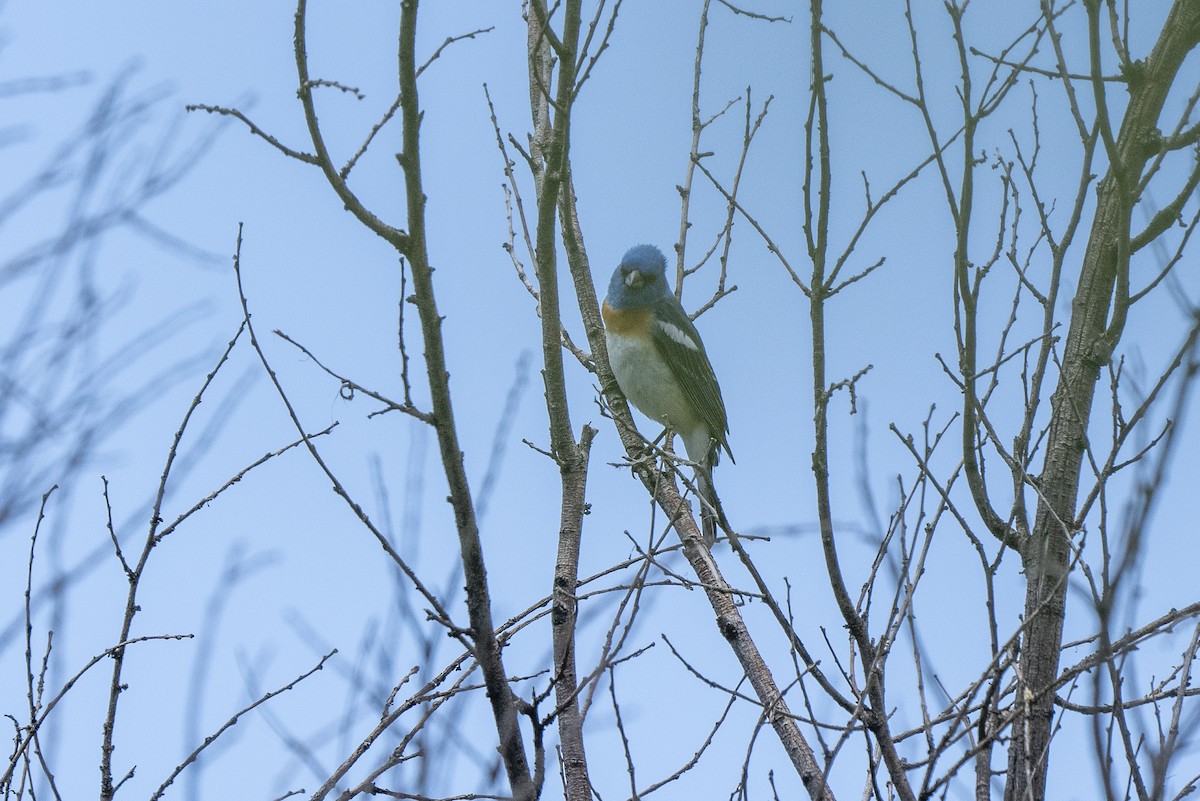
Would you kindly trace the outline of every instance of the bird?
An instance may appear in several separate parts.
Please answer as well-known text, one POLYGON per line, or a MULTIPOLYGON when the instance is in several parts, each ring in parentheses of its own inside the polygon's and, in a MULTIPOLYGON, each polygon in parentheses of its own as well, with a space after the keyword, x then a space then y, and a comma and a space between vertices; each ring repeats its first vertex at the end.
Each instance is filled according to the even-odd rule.
POLYGON ((717 524, 729 528, 712 484, 712 468, 717 464, 722 448, 734 460, 728 441, 728 417, 719 384, 700 335, 687 313, 666 283, 666 257, 653 245, 641 244, 628 249, 612 275, 602 310, 609 361, 621 392, 643 414, 680 435, 689 459, 695 466, 694 477, 702 508, 702 532, 707 546, 715 544, 717 524))

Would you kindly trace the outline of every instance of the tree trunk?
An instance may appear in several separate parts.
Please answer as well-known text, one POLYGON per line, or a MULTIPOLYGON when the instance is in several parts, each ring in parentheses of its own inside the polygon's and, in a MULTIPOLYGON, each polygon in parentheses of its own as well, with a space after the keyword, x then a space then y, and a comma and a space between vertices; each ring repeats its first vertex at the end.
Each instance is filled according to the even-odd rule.
POLYGON ((1148 159, 1157 153, 1162 141, 1156 127, 1167 94, 1185 56, 1200 39, 1200 0, 1176 0, 1150 57, 1127 72, 1129 104, 1109 154, 1110 168, 1097 188, 1097 208, 1083 260, 1062 359, 1062 369, 1054 396, 1044 469, 1039 482, 1041 495, 1032 535, 1022 554, 1027 582, 1024 635, 1016 700, 1019 713, 1013 725, 1005 801, 1040 801, 1044 798, 1065 607, 1081 467, 1097 379, 1121 336, 1128 299, 1128 276, 1131 212, 1137 201, 1136 188, 1148 159))

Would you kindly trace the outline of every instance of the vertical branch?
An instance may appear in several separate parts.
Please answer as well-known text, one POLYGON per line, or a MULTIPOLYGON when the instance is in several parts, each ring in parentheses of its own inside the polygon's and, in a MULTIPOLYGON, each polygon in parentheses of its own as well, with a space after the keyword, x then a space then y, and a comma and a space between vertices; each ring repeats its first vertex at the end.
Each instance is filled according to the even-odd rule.
POLYGON ((551 32, 547 10, 541 0, 535 0, 528 16, 531 108, 535 124, 533 157, 545 160, 532 165, 541 178, 536 181, 537 209, 535 256, 538 285, 538 309, 542 328, 543 374, 551 440, 551 452, 560 469, 562 485, 558 547, 552 594, 552 625, 555 692, 567 801, 589 801, 591 793, 582 729, 575 656, 575 637, 579 554, 582 531, 589 452, 595 430, 585 425, 580 442, 574 440, 567 397, 562 351, 562 328, 558 284, 556 213, 567 188, 571 114, 575 97, 578 45, 581 23, 581 0, 566 2, 561 36, 554 42, 559 68, 551 123, 549 91, 551 32))
MULTIPOLYGON (((402 149, 395 159, 403 171, 408 230, 393 228, 368 210, 348 187, 346 171, 337 169, 319 124, 312 94, 315 83, 308 75, 306 32, 306 0, 297 0, 295 19, 295 57, 300 97, 317 164, 344 205, 365 226, 393 246, 412 271, 413 297, 425 345, 425 362, 432 409, 429 417, 438 439, 438 449, 449 490, 449 500, 454 514, 467 597, 470 642, 475 659, 479 664, 499 739, 499 751, 515 800, 532 801, 538 794, 540 778, 532 773, 516 712, 521 705, 509 686, 492 617, 491 597, 474 503, 456 425, 442 331, 442 322, 433 288, 433 274, 426 236, 424 183, 421 176, 420 129, 422 116, 416 83, 420 71, 416 65, 416 28, 419 0, 403 0, 397 46, 397 71, 402 149)), ((540 736, 535 736, 535 764, 541 765, 540 736)))
POLYGON ((39 714, 43 707, 44 682, 53 640, 53 630, 48 631, 46 647, 36 682, 33 664, 33 578, 37 542, 50 497, 59 487, 56 483, 43 494, 30 542, 24 598, 26 688, 29 716, 24 743, 19 731, 15 748, 18 753, 25 746, 25 754, 14 753, 8 770, 0 780, 0 788, 8 795, 11 791, 11 773, 19 762, 24 762, 24 774, 30 774, 29 764, 34 757, 39 761, 52 791, 57 796, 59 791, 54 786, 53 776, 47 765, 41 749, 38 724, 39 714), (30 743, 35 756, 29 757, 30 743))
POLYGON ((582 730, 583 720, 578 701, 578 680, 575 655, 575 631, 577 619, 577 601, 578 569, 583 516, 586 509, 585 495, 589 452, 596 430, 585 425, 580 443, 572 445, 573 458, 569 461, 559 460, 562 477, 562 497, 559 538, 552 597, 552 623, 555 687, 563 770, 566 778, 566 801, 590 801, 591 790, 582 730))
POLYGON ((687 238, 691 225, 689 214, 696 166, 700 157, 699 152, 700 141, 704 126, 700 118, 700 88, 705 37, 708 24, 708 13, 711 0, 705 0, 700 13, 698 29, 698 38, 693 73, 691 112, 692 139, 684 182, 677 188, 681 196, 681 215, 676 257, 676 270, 675 293, 677 298, 681 296, 685 269, 685 257, 687 238))
MULTIPOLYGON (((403 253, 412 245, 403 232, 387 224, 366 208, 349 187, 346 176, 339 171, 328 149, 315 108, 313 93, 314 84, 309 75, 306 35, 306 14, 307 0, 298 0, 294 21, 294 50, 298 81, 297 95, 301 102, 310 139, 313 143, 316 156, 313 161, 323 172, 331 187, 348 210, 365 226, 403 253)), ((410 8, 415 20, 416 0, 404 4, 405 11, 410 8)), ((403 133, 407 142, 408 127, 403 133)), ((413 211, 410 205, 409 216, 411 220, 413 211)), ((423 218, 423 198, 420 210, 423 218)), ((415 67, 413 84, 415 93, 415 67)), ((415 103, 415 94, 411 99, 415 103)))
POLYGON ((305 28, 306 0, 299 0, 296 13, 295 46, 300 98, 319 163, 332 188, 361 223, 394 246, 408 260, 413 280, 413 295, 422 331, 432 408, 432 417, 455 519, 464 574, 473 655, 480 666, 497 729, 500 753, 515 798, 525 801, 537 795, 517 717, 518 702, 508 684, 492 619, 489 589, 474 504, 456 428, 439 313, 434 292, 426 238, 425 204, 420 155, 420 125, 422 116, 417 90, 416 43, 417 0, 402 2, 398 47, 398 75, 403 150, 396 156, 404 175, 408 231, 402 232, 383 223, 357 200, 328 153, 316 114, 309 75, 305 28))
MULTIPOLYGON (((1044 798, 1053 719, 1054 688, 1058 672, 1081 469, 1099 371, 1108 362, 1122 332, 1128 295, 1127 280, 1131 207, 1136 200, 1121 188, 1134 186, 1154 151, 1149 147, 1167 94, 1186 55, 1200 43, 1200 1, 1176 0, 1137 81, 1128 83, 1129 103, 1111 149, 1109 169, 1097 189, 1096 211, 1080 270, 1046 442, 1046 453, 1032 540, 1022 555, 1027 579, 1025 618, 1028 629, 1021 654, 1017 697, 1019 715, 1012 729, 1006 801, 1044 798)), ((1095 0, 1088 0, 1089 14, 1098 11, 1095 0)), ((1092 75, 1098 75, 1099 64, 1093 64, 1092 75)))
POLYGON ((425 231, 425 197, 421 170, 420 147, 421 114, 417 89, 415 48, 418 0, 402 2, 398 52, 398 69, 403 150, 396 156, 404 175, 408 228, 406 255, 411 268, 414 293, 425 346, 425 356, 435 428, 458 533, 474 655, 482 671, 499 738, 499 749, 514 797, 520 801, 531 801, 537 795, 517 717, 517 700, 509 688, 492 619, 490 595, 479 530, 455 421, 441 327, 442 321, 435 299, 425 231))
POLYGON ((811 0, 810 47, 812 62, 812 97, 805 126, 808 161, 805 184, 805 230, 813 268, 808 296, 812 337, 812 370, 814 417, 814 447, 812 462, 817 502, 818 526, 831 588, 844 621, 859 651, 865 670, 866 687, 860 717, 875 736, 883 760, 896 790, 904 801, 916 801, 888 725, 882 674, 881 654, 870 637, 865 619, 859 614, 847 589, 841 568, 834 533, 829 476, 828 449, 828 409, 832 391, 827 389, 824 302, 832 293, 826 269, 832 186, 830 149, 822 43, 822 0, 811 0), (811 164, 815 145, 818 163, 815 191, 812 183, 811 164), (816 203, 815 225, 813 214, 814 190, 816 203))
POLYGON ((152 551, 175 526, 160 528, 163 524, 162 512, 167 489, 178 454, 181 441, 204 395, 229 357, 243 329, 239 328, 238 333, 230 341, 212 371, 208 373, 200 389, 189 406, 174 436, 158 486, 145 541, 137 561, 131 565, 122 553, 114 537, 113 543, 128 584, 126 602, 116 646, 110 650, 113 663, 106 714, 102 728, 100 801, 111 801, 118 786, 113 784, 112 753, 115 748, 114 739, 120 696, 127 688, 123 676, 126 644, 130 642, 134 618, 141 609, 137 597, 141 582, 152 551))
POLYGON ((959 94, 962 111, 962 161, 957 200, 954 259, 954 279, 955 321, 963 395, 962 444, 965 477, 976 508, 989 531, 1000 541, 1012 541, 1008 525, 992 507, 984 480, 980 446, 980 413, 982 406, 977 390, 978 366, 978 308, 985 271, 973 265, 969 255, 971 224, 973 220, 976 157, 974 149, 976 131, 983 115, 973 107, 972 77, 962 23, 965 7, 946 4, 953 24, 960 65, 959 94))

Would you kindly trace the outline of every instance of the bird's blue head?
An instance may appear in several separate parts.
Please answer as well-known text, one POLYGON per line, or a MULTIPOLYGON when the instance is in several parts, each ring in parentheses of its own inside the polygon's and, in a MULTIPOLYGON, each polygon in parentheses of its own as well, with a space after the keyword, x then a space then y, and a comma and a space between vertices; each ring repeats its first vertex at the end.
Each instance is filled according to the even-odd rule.
POLYGON ((635 246, 626 252, 613 274, 609 285, 607 303, 616 310, 624 310, 649 306, 670 293, 666 280, 666 258, 656 246, 642 244, 635 246))

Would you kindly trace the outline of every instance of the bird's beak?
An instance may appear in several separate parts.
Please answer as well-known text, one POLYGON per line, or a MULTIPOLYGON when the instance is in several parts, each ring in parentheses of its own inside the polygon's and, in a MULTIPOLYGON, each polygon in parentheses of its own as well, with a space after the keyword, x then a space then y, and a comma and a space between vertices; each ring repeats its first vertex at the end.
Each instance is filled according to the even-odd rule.
POLYGON ((631 270, 626 274, 624 282, 631 289, 638 289, 643 285, 644 281, 643 275, 640 270, 631 270))

